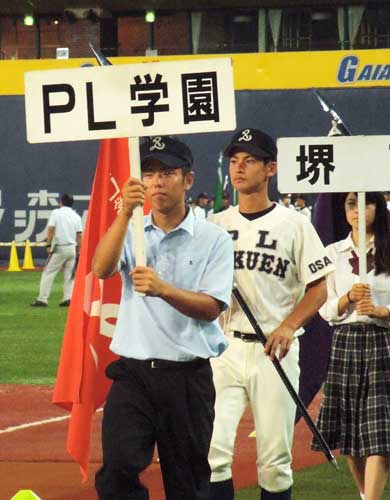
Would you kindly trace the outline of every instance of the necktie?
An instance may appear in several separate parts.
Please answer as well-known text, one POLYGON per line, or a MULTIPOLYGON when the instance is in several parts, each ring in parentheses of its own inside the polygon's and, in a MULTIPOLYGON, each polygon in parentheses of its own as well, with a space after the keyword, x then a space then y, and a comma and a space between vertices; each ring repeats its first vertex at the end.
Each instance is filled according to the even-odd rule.
MULTIPOLYGON (((352 268, 352 273, 356 275, 359 275, 359 258, 356 254, 354 250, 351 251, 352 256, 353 257, 349 258, 349 262, 352 268)), ((373 268, 374 270, 375 262, 375 258, 373 253, 373 249, 370 249, 368 253, 367 254, 367 272, 370 272, 373 268)))

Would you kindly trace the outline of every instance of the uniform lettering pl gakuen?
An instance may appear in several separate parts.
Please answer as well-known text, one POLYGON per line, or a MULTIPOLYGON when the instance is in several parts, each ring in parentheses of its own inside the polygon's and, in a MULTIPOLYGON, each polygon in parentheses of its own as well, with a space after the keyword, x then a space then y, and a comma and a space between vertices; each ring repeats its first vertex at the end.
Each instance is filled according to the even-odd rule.
MULTIPOLYGON (((264 231, 258 230, 259 237, 258 241, 254 247, 275 251, 272 253, 262 252, 254 250, 235 250, 234 255, 234 265, 236 270, 240 270, 244 269, 251 270, 255 270, 269 274, 272 274, 277 277, 284 279, 291 262, 287 259, 277 255, 278 245, 277 240, 270 237, 268 231, 264 231)), ((308 268, 313 274, 331 264, 330 259, 326 256, 322 259, 318 259, 308 264, 308 268)), ((229 230, 233 240, 237 240, 239 236, 239 230, 229 230)))

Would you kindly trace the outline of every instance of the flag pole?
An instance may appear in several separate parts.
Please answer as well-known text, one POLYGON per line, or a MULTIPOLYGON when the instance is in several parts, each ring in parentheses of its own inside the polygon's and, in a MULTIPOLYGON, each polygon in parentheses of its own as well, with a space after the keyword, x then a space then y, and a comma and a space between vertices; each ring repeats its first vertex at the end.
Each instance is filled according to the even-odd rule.
MULTIPOLYGON (((359 237, 359 283, 367 283, 367 277, 366 234, 365 206, 366 202, 366 192, 358 192, 358 207, 359 227, 358 231, 359 237)), ((334 108, 331 107, 319 93, 316 89, 313 89, 316 96, 323 110, 331 115, 332 119, 332 130, 335 129, 339 131, 341 135, 351 136, 352 134, 334 108)))
POLYGON ((229 180, 228 175, 225 175, 225 179, 223 185, 223 193, 224 193, 229 183, 229 180))
MULTIPOLYGON (((135 248, 136 266, 146 266, 145 247, 144 224, 143 206, 139 205, 134 208, 132 219, 134 223, 135 235, 135 248)), ((132 177, 141 180, 140 154, 139 149, 139 137, 131 137, 128 139, 129 149, 129 161, 131 168, 132 177)))
POLYGON ((358 192, 358 224, 359 246, 359 279, 360 283, 367 283, 367 269, 366 246, 366 218, 365 214, 366 204, 366 192, 358 192))
MULTIPOLYGON (((133 217, 135 232, 135 243, 136 265, 139 266, 146 266, 145 247, 144 227, 143 216, 143 206, 136 206, 133 213, 133 217)), ((140 180, 141 178, 140 158, 139 145, 139 137, 132 137, 128 139, 129 163, 131 167, 132 177, 140 180)), ((111 65, 111 62, 98 50, 89 42, 89 46, 100 66, 106 66, 111 65)))
POLYGON ((218 213, 221 209, 222 208, 223 192, 223 182, 222 167, 223 155, 221 151, 218 158, 217 177, 214 196, 214 213, 218 213))
POLYGON ((341 134, 341 135, 345 135, 350 136, 352 135, 350 131, 345 124, 342 119, 337 113, 335 109, 331 107, 319 93, 316 89, 313 89, 314 92, 317 98, 318 99, 323 110, 331 115, 332 119, 335 123, 341 134))
POLYGON ((236 189, 234 189, 233 192, 233 204, 234 206, 238 205, 238 193, 236 189))

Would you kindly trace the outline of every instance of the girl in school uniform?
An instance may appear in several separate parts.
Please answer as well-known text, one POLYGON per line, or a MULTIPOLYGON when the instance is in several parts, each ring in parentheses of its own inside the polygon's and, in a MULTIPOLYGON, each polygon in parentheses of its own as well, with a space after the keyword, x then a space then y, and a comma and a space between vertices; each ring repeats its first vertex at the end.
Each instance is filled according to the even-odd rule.
MULTIPOLYGON (((330 361, 318 423, 319 428, 332 449, 339 449, 341 454, 346 456, 349 467, 362 498, 366 500, 379 500, 384 490, 389 469, 390 449, 390 232, 389 213, 382 193, 366 193, 366 204, 367 283, 359 284, 358 233, 358 211, 357 194, 352 192, 345 195, 345 215, 351 231, 347 238, 332 244, 328 248, 329 255, 335 266, 335 271, 327 276, 328 300, 319 311, 323 318, 335 326, 330 361)), ((313 440, 313 449, 319 450, 318 444, 313 440)))

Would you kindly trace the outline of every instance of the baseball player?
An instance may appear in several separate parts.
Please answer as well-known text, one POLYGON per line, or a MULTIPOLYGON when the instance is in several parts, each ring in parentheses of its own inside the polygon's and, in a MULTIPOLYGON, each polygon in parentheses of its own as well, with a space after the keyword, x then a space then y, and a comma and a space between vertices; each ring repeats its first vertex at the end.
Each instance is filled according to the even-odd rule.
POLYGON ((291 498, 292 475, 291 466, 291 450, 296 406, 268 357, 278 356, 286 373, 297 391, 299 379, 299 343, 295 338, 304 332, 302 327, 317 311, 327 297, 325 277, 333 267, 315 230, 307 218, 270 200, 268 193, 269 180, 276 174, 277 147, 273 139, 259 130, 245 129, 236 134, 224 153, 229 159, 229 170, 232 184, 239 194, 239 205, 209 217, 232 235, 235 255, 235 281, 267 337, 265 349, 257 339, 249 322, 234 299, 224 318, 224 329, 229 341, 229 347, 221 357, 212 362, 214 381, 217 393, 215 409, 216 414, 209 458, 212 471, 210 499, 215 500, 233 500, 234 494, 231 468, 237 426, 248 404, 251 404, 256 431, 258 480, 261 490, 261 500, 287 500, 291 498))
POLYGON ((29 305, 33 307, 47 307, 50 294, 56 275, 62 270, 64 275, 63 292, 63 296, 62 300, 58 305, 62 307, 68 307, 72 296, 74 281, 74 272, 81 244, 82 232, 82 221, 79 215, 72 209, 73 203, 73 196, 69 194, 62 194, 60 202, 60 208, 53 210, 50 215, 47 231, 47 242, 46 246, 49 257, 41 276, 39 295, 37 299, 29 305))
POLYGON ((200 193, 197 198, 197 202, 194 208, 193 209, 195 216, 205 219, 206 217, 207 210, 207 206, 209 201, 208 197, 206 193, 200 193))

